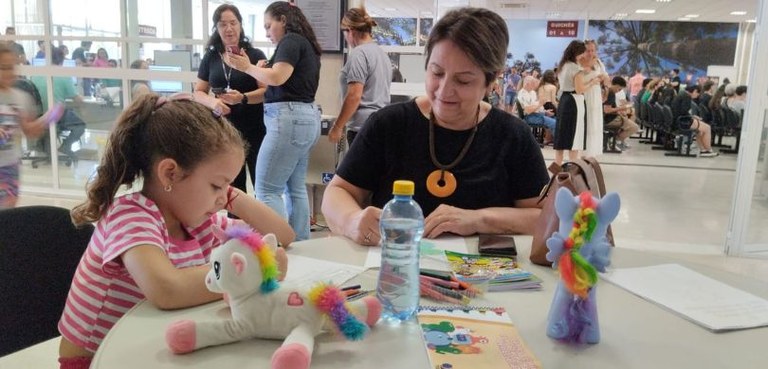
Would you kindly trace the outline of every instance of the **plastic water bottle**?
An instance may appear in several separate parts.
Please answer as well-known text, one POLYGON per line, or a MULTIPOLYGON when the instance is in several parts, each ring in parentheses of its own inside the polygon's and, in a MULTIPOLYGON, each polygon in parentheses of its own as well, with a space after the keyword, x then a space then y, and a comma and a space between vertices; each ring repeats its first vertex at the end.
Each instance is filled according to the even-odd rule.
POLYGON ((383 307, 382 316, 386 322, 397 323, 411 319, 417 309, 420 296, 419 286, 419 245, 424 229, 424 218, 420 206, 413 200, 414 182, 398 180, 394 182, 393 187, 394 198, 384 206, 380 219, 381 246, 382 262, 377 287, 377 296, 383 307))

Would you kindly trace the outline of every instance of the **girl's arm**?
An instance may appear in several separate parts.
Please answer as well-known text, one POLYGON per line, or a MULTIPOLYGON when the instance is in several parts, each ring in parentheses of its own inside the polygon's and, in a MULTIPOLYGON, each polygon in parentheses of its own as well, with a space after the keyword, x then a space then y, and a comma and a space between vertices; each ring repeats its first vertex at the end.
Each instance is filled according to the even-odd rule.
POLYGON ((284 62, 278 62, 267 68, 268 60, 259 60, 256 65, 251 64, 247 56, 243 55, 234 54, 227 52, 222 59, 231 67, 247 74, 269 86, 279 86, 283 84, 289 79, 295 69, 291 64, 284 62))
POLYGON ((209 291, 205 285, 205 277, 210 269, 210 265, 205 265, 179 269, 174 266, 163 251, 159 247, 151 245, 142 245, 131 248, 121 255, 121 259, 126 268, 149 302, 160 309, 167 310, 195 306, 219 299, 221 295, 209 291))
POLYGON ((585 92, 591 87, 595 85, 600 81, 599 77, 594 78, 588 81, 584 79, 586 75, 584 72, 579 72, 574 76, 575 88, 576 93, 581 94, 585 92))
POLYGON ((270 208, 253 197, 234 187, 229 187, 229 203, 225 209, 237 216, 260 233, 274 233, 280 245, 287 246, 295 239, 295 233, 289 224, 279 215, 270 208))

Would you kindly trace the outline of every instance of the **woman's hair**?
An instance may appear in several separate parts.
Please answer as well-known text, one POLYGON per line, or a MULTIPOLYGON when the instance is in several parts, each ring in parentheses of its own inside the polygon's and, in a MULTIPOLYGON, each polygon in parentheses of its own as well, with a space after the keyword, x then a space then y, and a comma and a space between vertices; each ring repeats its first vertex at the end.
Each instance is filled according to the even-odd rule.
POLYGON ((712 111, 719 110, 721 107, 721 101, 725 93, 726 84, 724 84, 718 87, 718 88, 711 99, 710 99, 708 108, 712 111))
POLYGON ((98 58, 98 56, 101 51, 104 51, 104 53, 108 60, 108 57, 109 59, 108 53, 105 48, 100 48, 96 51, 98 52, 96 54, 98 58))
POLYGON ((740 86, 737 86, 734 92, 734 94, 739 96, 743 95, 747 93, 747 86, 743 85, 738 85, 740 86))
POLYGON ((426 46, 426 59, 425 68, 430 62, 432 50, 436 44, 444 40, 450 40, 464 52, 470 60, 482 70, 485 76, 486 86, 489 86, 499 72, 503 70, 506 64, 507 49, 509 42, 509 35, 506 23, 499 15, 487 9, 466 7, 450 11, 443 16, 431 30, 426 46))
POLYGON ((573 40, 566 48, 560 61, 558 65, 558 70, 562 70, 563 66, 568 62, 572 62, 576 63, 577 56, 583 54, 586 50, 586 45, 583 41, 579 40, 573 40))
POLYGON ((143 69, 142 67, 144 64, 146 62, 142 59, 135 59, 130 65, 130 69, 143 69))
POLYGON ((219 35, 217 26, 222 16, 223 12, 230 11, 234 14, 240 24, 240 35, 238 43, 238 47, 246 49, 251 48, 250 40, 245 36, 242 27, 242 18, 241 14, 236 6, 231 4, 222 4, 216 8, 212 17, 213 23, 211 35, 206 46, 206 50, 213 50, 220 53, 224 52, 224 46, 220 35, 219 35))
POLYGON ((214 155, 234 149, 246 149, 246 144, 239 132, 226 119, 215 117, 210 110, 203 105, 190 100, 167 99, 152 92, 141 95, 121 114, 111 135, 94 179, 86 187, 87 200, 72 210, 72 218, 76 225, 99 220, 107 211, 119 187, 125 184, 129 189, 137 179, 143 178, 145 182, 151 177, 154 163, 166 158, 172 158, 186 172, 192 171, 200 164, 214 155))
POLYGON ((320 56, 322 51, 313 29, 301 10, 294 4, 284 1, 275 1, 266 8, 265 13, 278 20, 284 18, 285 22, 285 33, 296 33, 306 38, 312 45, 316 55, 320 56))
POLYGON ((541 83, 542 85, 547 84, 557 85, 557 79, 556 75, 553 70, 547 69, 543 74, 541 79, 541 83))
POLYGON ((362 8, 350 8, 345 14, 341 22, 342 26, 362 33, 366 33, 370 34, 372 32, 372 28, 377 26, 377 24, 366 12, 365 8, 361 7, 362 8))

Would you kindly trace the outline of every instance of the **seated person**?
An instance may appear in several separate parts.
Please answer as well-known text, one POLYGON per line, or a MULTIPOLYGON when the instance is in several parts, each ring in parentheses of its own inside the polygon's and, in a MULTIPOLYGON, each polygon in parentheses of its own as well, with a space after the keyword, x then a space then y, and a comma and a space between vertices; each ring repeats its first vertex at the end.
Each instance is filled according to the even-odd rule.
MULTIPOLYGON (((75 112, 71 107, 67 107, 62 118, 57 125, 57 132, 68 131, 70 132, 62 142, 58 150, 60 154, 68 156, 74 156, 72 145, 79 140, 85 131, 85 123, 75 112)), ((82 104, 83 98, 76 93, 75 87, 71 77, 55 77, 53 79, 53 91, 54 101, 58 103, 65 103, 69 98, 76 105, 82 104)), ((49 109, 48 94, 47 92, 48 88, 45 78, 41 76, 32 76, 31 79, 39 91, 42 101, 44 110, 49 109)), ((52 61, 54 65, 62 65, 63 61, 63 51, 57 48, 52 50, 52 61)))
POLYGON ((710 125, 706 123, 699 117, 691 115, 690 111, 692 107, 693 100, 698 99, 700 92, 700 86, 696 85, 689 85, 683 90, 672 100, 671 109, 673 114, 674 122, 682 124, 684 129, 689 124, 691 129, 697 129, 696 140, 700 150, 699 157, 714 157, 719 155, 719 153, 713 152, 711 146, 711 129, 710 125))
POLYGON ((523 109, 524 117, 525 122, 531 125, 545 125, 549 130, 552 136, 555 134, 556 122, 553 111, 544 109, 544 103, 538 100, 536 90, 538 86, 539 82, 535 77, 528 76, 523 79, 523 88, 518 92, 517 99, 520 103, 523 109))
POLYGON ((625 115, 632 109, 632 105, 625 100, 623 105, 618 106, 617 101, 616 92, 623 91, 626 86, 626 81, 621 77, 616 76, 612 80, 612 85, 608 88, 606 98, 603 104, 604 118, 604 124, 606 128, 613 130, 618 130, 616 135, 617 147, 621 150, 625 150, 629 147, 625 140, 639 130, 639 126, 625 115))
POLYGON ((741 117, 746 107, 747 90, 747 86, 741 85, 736 87, 732 96, 728 98, 726 103, 728 108, 734 111, 741 117))
POLYGON ((414 199, 420 204, 425 216, 424 238, 434 238, 444 233, 460 235, 507 233, 532 234, 539 212, 537 198, 548 177, 541 151, 526 125, 518 119, 482 101, 497 73, 504 68, 509 38, 505 21, 493 11, 475 8, 462 8, 446 13, 432 29, 427 45, 426 94, 406 103, 387 106, 373 114, 361 130, 325 192, 322 205, 322 212, 332 232, 345 236, 363 245, 377 245, 380 239, 379 220, 381 209, 391 197, 393 181, 400 179, 412 180, 416 185, 414 199), (486 40, 478 42, 475 35, 482 35, 486 40))

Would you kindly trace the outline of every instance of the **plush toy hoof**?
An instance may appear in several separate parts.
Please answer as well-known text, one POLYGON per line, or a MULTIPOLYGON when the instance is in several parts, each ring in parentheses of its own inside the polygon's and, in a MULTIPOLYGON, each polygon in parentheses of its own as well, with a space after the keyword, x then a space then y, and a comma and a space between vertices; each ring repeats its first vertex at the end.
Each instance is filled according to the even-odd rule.
POLYGON ((169 348, 173 353, 178 354, 188 353, 189 352, 194 351, 196 344, 196 337, 195 322, 191 320, 182 320, 171 324, 166 331, 166 342, 169 348))
POLYGON ((271 369, 308 369, 311 361, 310 353, 305 346, 298 343, 293 343, 282 346, 273 354, 271 362, 271 369))
POLYGON ((378 321, 381 315, 382 309, 381 303, 377 298, 372 296, 365 297, 363 300, 367 308, 366 324, 370 327, 374 326, 378 321))

